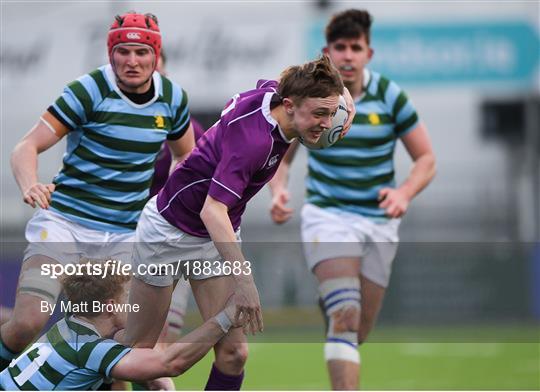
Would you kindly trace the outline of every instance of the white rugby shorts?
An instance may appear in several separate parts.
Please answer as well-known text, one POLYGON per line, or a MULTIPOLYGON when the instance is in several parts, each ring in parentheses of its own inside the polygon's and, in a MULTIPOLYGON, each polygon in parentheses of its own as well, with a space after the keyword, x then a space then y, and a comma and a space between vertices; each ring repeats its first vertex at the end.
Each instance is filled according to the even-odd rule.
MULTIPOLYGON (((150 285, 164 287, 172 285, 174 281, 181 278, 199 280, 226 275, 218 264, 222 261, 220 254, 210 238, 203 238, 190 235, 173 226, 158 212, 156 202, 157 195, 146 204, 139 220, 136 231, 132 262, 133 269, 137 278, 150 285), (201 262, 209 261, 212 267, 204 271, 197 271, 193 268, 196 261, 201 262), (171 268, 163 267, 172 264, 171 268), (148 268, 153 264, 155 268, 148 268), (144 264, 144 268, 139 267, 144 264)), ((239 231, 236 238, 240 242, 239 231)))
POLYGON ((121 233, 107 232, 95 230, 71 221, 56 212, 44 209, 39 209, 28 222, 25 231, 26 239, 29 243, 24 253, 24 261, 35 255, 41 255, 49 257, 61 264, 78 264, 82 257, 93 259, 112 259, 126 263, 130 262, 135 232, 121 233))
POLYGON ((368 279, 383 287, 387 287, 389 282, 392 264, 396 253, 399 240, 398 233, 400 219, 392 219, 385 223, 379 223, 357 214, 347 213, 336 213, 316 206, 312 204, 305 204, 301 212, 301 232, 303 243, 305 259, 310 270, 314 269, 316 265, 324 260, 347 257, 360 257, 360 273, 368 279))

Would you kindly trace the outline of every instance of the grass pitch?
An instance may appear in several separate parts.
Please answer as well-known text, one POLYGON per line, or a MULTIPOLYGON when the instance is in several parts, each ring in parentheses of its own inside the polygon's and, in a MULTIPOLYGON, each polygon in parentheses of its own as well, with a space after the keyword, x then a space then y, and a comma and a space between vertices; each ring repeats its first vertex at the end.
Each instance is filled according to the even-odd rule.
MULTIPOLYGON (((540 390, 540 342, 538 326, 514 327, 498 327, 492 325, 472 328, 449 328, 415 329, 416 336, 406 328, 378 327, 370 337, 371 341, 361 347, 362 365, 361 388, 372 390, 540 390), (413 335, 409 341, 403 337, 413 335), (417 338, 423 336, 424 340, 417 338)), ((281 333, 272 335, 272 328, 267 328, 263 336, 249 346, 250 353, 243 388, 247 390, 325 390, 330 388, 323 356, 322 332, 319 319, 317 329, 292 327, 286 337, 281 333)), ((186 373, 174 380, 179 390, 200 390, 204 388, 213 359, 213 353, 209 353, 205 358, 186 373)))
MULTIPOLYGON (((525 342, 485 343, 431 342, 427 343, 411 342, 404 343, 398 342, 381 343, 381 338, 366 344, 361 348, 362 364, 361 389, 374 390, 540 390, 540 344, 538 339, 525 342)), ((323 358, 323 343, 277 343, 265 342, 250 344, 250 356, 247 364, 243 390, 325 390, 330 388, 323 358)), ((211 353, 185 374, 175 380, 178 389, 201 390, 206 382, 213 358, 211 353)))

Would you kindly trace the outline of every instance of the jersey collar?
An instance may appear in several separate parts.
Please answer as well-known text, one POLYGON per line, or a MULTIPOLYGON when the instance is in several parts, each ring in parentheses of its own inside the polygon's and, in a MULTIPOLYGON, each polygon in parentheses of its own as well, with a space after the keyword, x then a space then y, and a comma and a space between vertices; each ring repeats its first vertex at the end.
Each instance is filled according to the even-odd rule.
POLYGON ((100 333, 97 330, 94 325, 75 317, 75 315, 70 315, 65 318, 67 324, 68 324, 69 328, 75 331, 80 335, 96 335, 101 337, 100 333))
POLYGON ((154 84, 154 97, 149 101, 143 104, 137 104, 133 102, 121 91, 116 82, 116 76, 110 64, 105 66, 105 74, 110 84, 113 88, 116 93, 127 103, 131 106, 138 109, 144 108, 154 103, 159 97, 161 89, 161 78, 158 72, 154 71, 152 75, 153 80, 154 84))
POLYGON ((365 68, 363 70, 363 89, 362 93, 356 102, 360 102, 365 96, 367 91, 368 86, 371 80, 371 73, 369 69, 365 68))

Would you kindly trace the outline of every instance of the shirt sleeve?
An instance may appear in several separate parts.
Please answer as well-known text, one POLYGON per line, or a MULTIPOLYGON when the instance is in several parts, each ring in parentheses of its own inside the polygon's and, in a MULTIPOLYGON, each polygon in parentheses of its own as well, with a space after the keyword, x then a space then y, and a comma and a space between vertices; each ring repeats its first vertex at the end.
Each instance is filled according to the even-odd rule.
POLYGON ((417 126, 419 121, 418 115, 411 101, 406 94, 396 83, 391 81, 387 89, 385 96, 385 100, 387 103, 392 116, 393 121, 395 125, 394 130, 398 137, 402 137, 417 126))
POLYGON ((176 140, 183 136, 189 127, 190 123, 190 116, 187 93, 182 89, 180 89, 180 103, 174 115, 173 121, 172 128, 167 137, 168 140, 176 140))
POLYGON ((113 367, 127 354, 131 351, 131 348, 123 345, 111 339, 105 339, 96 344, 89 356, 85 367, 105 376, 110 378, 110 373, 113 367))
POLYGON ((59 98, 46 110, 69 130, 79 127, 87 122, 93 110, 93 104, 92 93, 86 89, 84 77, 67 85, 59 98))
MULTIPOLYGON (((222 148, 221 159, 217 166, 209 188, 208 195, 230 207, 237 203, 242 197, 247 186, 251 183, 253 175, 261 168, 271 148, 265 140, 258 140, 254 134, 253 130, 239 124, 231 124, 225 133, 222 143, 222 148)), ((269 138, 267 142, 272 142, 269 138)))

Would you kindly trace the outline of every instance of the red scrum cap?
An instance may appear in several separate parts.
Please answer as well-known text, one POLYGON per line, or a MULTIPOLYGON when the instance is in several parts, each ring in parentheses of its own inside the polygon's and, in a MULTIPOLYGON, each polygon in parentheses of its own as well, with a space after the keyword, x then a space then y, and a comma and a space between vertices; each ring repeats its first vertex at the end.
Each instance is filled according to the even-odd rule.
POLYGON ((113 50, 117 45, 128 44, 139 44, 148 46, 153 49, 155 57, 154 69, 160 56, 161 44, 161 34, 159 29, 157 17, 151 14, 141 14, 133 12, 129 12, 125 14, 115 16, 115 20, 109 30, 107 44, 110 64, 113 64, 112 58, 113 50))

